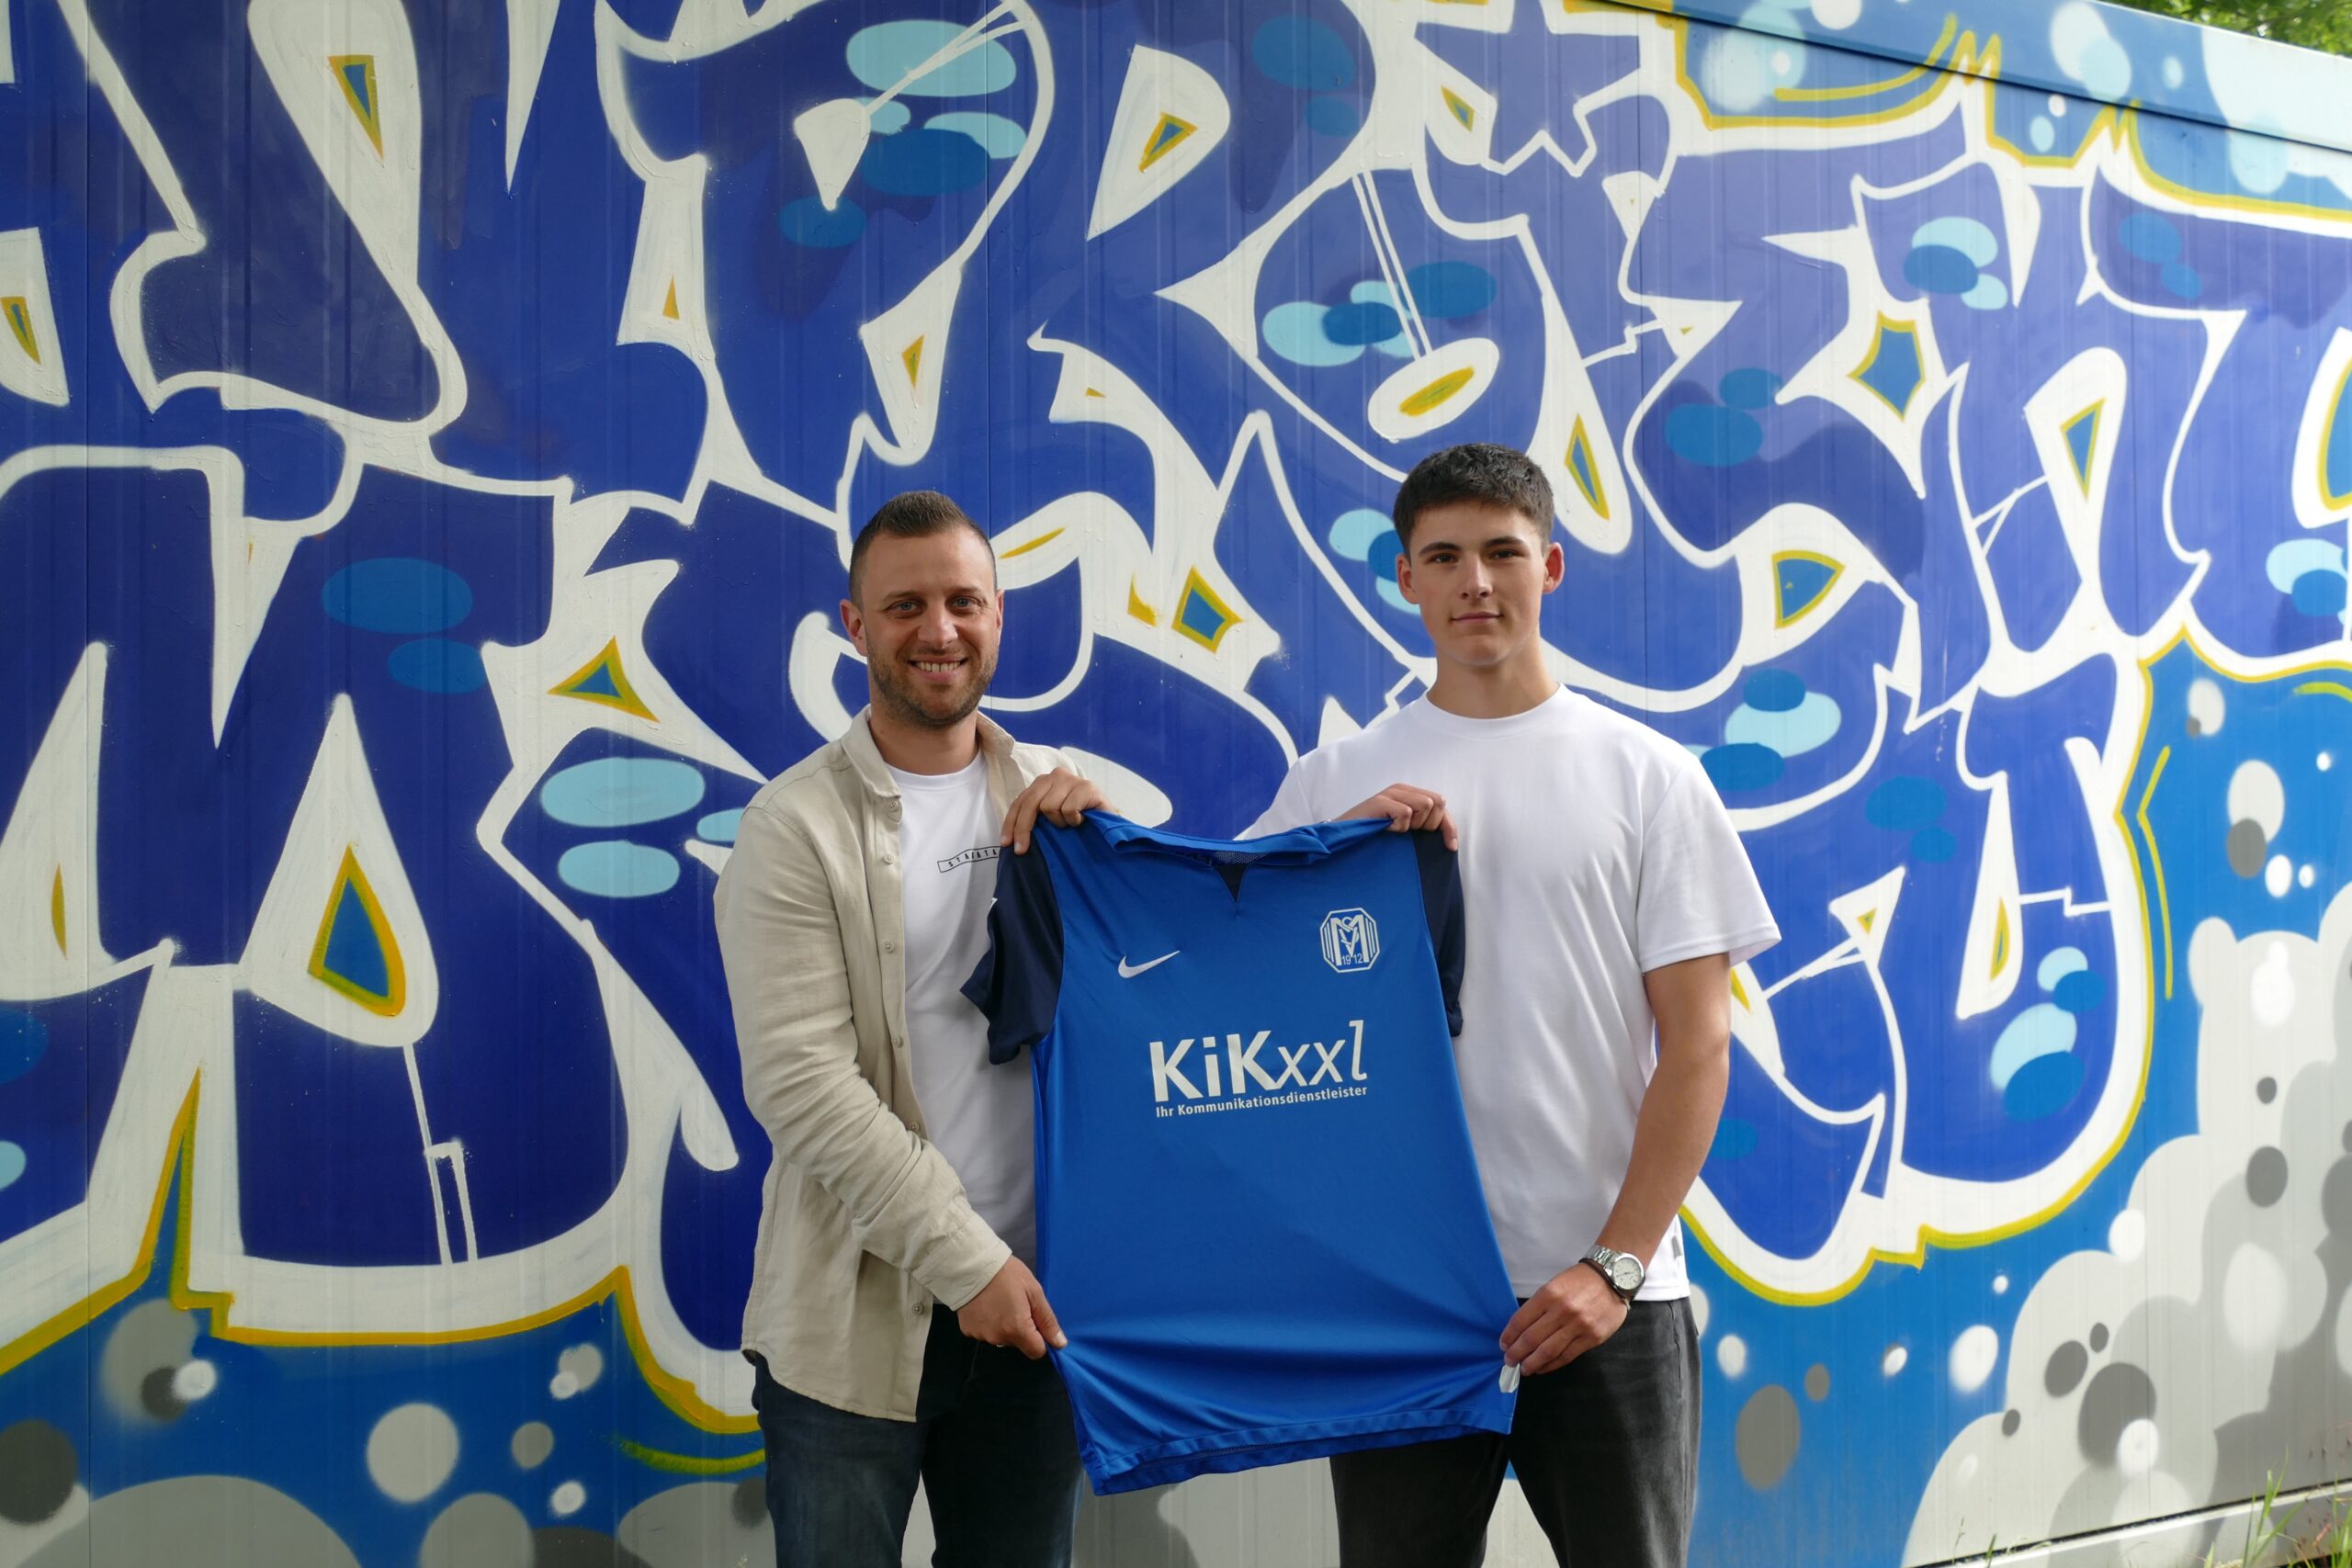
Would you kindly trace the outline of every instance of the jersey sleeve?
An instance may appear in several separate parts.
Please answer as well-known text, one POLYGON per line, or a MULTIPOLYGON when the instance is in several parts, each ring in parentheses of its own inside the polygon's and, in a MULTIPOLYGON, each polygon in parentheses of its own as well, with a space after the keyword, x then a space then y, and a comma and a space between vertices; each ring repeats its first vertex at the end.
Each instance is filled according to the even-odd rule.
POLYGON ((1445 846, 1442 833, 1432 830, 1416 830, 1411 834, 1419 865, 1425 908, 1450 1033, 1458 1037, 1463 1028, 1460 997, 1466 947, 1464 906, 1460 883, 1457 854, 1445 846))
POLYGON ((1011 1063, 1023 1047, 1035 1045, 1050 1029, 1057 1006, 1063 958, 1063 930, 1044 849, 1034 841, 1029 853, 1016 855, 1008 849, 998 857, 996 895, 988 919, 989 945, 961 991, 988 1019, 989 1060, 993 1064, 1011 1063))
POLYGON ((1637 962, 1644 972, 1694 957, 1722 953, 1737 964, 1773 946, 1781 936, 1742 843, 1710 779, 1694 761, 1678 771, 1644 825, 1634 922, 1637 962))

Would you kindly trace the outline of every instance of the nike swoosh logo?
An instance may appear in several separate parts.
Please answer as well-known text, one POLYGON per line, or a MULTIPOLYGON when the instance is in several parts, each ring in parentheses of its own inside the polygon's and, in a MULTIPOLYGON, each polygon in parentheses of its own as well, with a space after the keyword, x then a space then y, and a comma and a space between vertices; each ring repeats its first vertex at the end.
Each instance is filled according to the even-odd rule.
POLYGON ((1167 962, 1179 954, 1182 950, 1172 950, 1167 953, 1140 964, 1130 965, 1122 955, 1116 970, 1121 978, 1131 978, 1167 962))

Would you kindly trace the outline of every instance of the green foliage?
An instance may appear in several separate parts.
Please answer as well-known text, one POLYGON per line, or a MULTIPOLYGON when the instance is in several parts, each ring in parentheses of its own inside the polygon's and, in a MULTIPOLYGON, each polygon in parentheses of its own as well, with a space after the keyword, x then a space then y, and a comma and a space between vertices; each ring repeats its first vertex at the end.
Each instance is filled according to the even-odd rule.
POLYGON ((2341 54, 2352 54, 2352 4, 2345 0, 2114 0, 2133 8, 2202 24, 2245 32, 2307 48, 2341 54))

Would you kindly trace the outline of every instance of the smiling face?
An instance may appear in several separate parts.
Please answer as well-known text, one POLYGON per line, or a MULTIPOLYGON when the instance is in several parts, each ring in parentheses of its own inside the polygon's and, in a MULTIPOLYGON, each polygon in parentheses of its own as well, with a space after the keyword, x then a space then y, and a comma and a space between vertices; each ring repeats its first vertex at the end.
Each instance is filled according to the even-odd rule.
POLYGON ((858 571, 859 602, 844 599, 840 606, 845 632, 867 660, 871 699, 877 711, 907 725, 928 729, 951 729, 975 713, 996 668, 1003 618, 990 549, 975 529, 958 525, 917 538, 885 536, 873 538, 858 571))
POLYGON ((1540 612, 1543 597, 1558 587, 1566 567, 1562 547, 1548 538, 1550 530, 1516 509, 1485 502, 1461 501, 1425 507, 1414 521, 1407 554, 1400 559, 1396 581, 1405 597, 1418 607, 1440 660, 1475 671, 1491 670, 1522 658, 1541 658, 1540 612))

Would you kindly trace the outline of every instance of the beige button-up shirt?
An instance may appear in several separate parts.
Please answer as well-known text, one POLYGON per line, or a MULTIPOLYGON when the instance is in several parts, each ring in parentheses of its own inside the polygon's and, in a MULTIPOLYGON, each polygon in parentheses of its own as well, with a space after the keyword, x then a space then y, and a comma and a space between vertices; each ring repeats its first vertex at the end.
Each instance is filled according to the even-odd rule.
MULTIPOLYGON (((906 1039, 906 966, 899 792, 861 712, 847 734, 772 780, 750 801, 715 896, 717 931, 734 1016, 747 1100, 773 1142, 741 1341, 785 1387, 842 1411, 912 1421, 933 1300, 959 1309, 985 1286, 1012 1254, 972 1208, 953 1168, 925 1136, 906 1039)), ((978 723, 992 798, 1000 811, 1035 776, 1069 763, 1050 749, 1018 745, 984 716, 978 723)))

